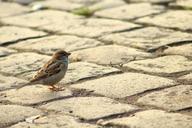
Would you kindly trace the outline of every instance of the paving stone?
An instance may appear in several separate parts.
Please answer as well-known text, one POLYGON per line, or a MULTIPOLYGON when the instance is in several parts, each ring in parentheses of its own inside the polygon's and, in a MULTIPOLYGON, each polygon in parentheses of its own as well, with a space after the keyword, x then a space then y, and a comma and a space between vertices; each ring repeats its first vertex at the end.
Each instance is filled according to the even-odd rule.
POLYGON ((183 83, 192 84, 192 73, 185 75, 178 78, 179 81, 183 83))
POLYGON ((0 128, 4 128, 9 125, 16 123, 20 121, 22 121, 26 118, 32 116, 38 115, 42 113, 39 110, 29 107, 20 106, 16 105, 0 105, 0 111, 1 109, 0 116, 0 128))
POLYGON ((88 81, 79 84, 75 84, 70 87, 77 88, 91 90, 95 91, 93 92, 95 93, 103 95, 114 98, 122 98, 140 93, 144 92, 148 90, 165 87, 172 86, 176 84, 173 80, 170 80, 165 78, 154 76, 144 74, 134 73, 123 73, 125 74, 121 74, 110 76, 104 77, 99 79, 88 81))
POLYGON ((13 77, 0 75, 0 91, 11 88, 14 86, 15 87, 25 83, 27 82, 24 80, 13 77))
POLYGON ((157 14, 163 11, 164 10, 163 6, 152 6, 151 4, 147 3, 141 3, 137 4, 129 4, 125 5, 125 3, 123 6, 119 6, 114 8, 106 9, 99 11, 96 12, 95 15, 101 17, 111 18, 115 19, 128 20, 135 19, 141 17, 150 15, 155 14, 157 14), (115 16, 114 14, 115 11, 115 16))
POLYGON ((191 9, 192 7, 192 0, 177 0, 176 3, 172 3, 175 5, 173 6, 179 6, 184 8, 185 9, 191 9))
POLYGON ((0 47, 0 57, 2 57, 18 52, 16 50, 10 49, 4 47, 0 47))
POLYGON ((121 21, 108 19, 94 18, 90 18, 88 19, 71 19, 55 23, 55 24, 41 26, 41 28, 46 30, 51 31, 58 32, 64 34, 72 34, 85 37, 97 37, 106 34, 120 31, 127 30, 139 27, 141 25, 137 25, 132 23, 121 21))
POLYGON ((169 110, 173 111, 178 110, 179 110, 192 107, 192 85, 181 85, 179 86, 173 87, 159 91, 155 92, 153 92, 144 96, 140 98, 139 99, 137 102, 142 104, 155 106, 169 110))
POLYGON ((89 6, 89 9, 92 10, 96 11, 104 9, 113 8, 118 6, 125 5, 126 4, 124 0, 115 0, 117 1, 111 0, 100 0, 100 1, 96 3, 89 6))
MULTIPOLYGON (((72 96, 72 92, 67 89, 63 90, 65 91, 60 91, 54 92, 49 89, 48 86, 44 86, 43 85, 39 86, 27 86, 22 88, 18 90, 14 89, 2 92, 2 95, 5 97, 0 100, 5 101, 9 101, 13 103, 21 104, 26 105, 32 105, 37 104, 48 101, 56 99, 61 98, 72 96)), ((1 96, 1 92, 0 94, 1 96)))
POLYGON ((192 20, 192 11, 190 11, 184 10, 186 11, 179 10, 175 10, 173 11, 169 11, 165 13, 162 13, 162 14, 150 17, 150 16, 142 18, 137 20, 137 22, 150 24, 166 27, 171 28, 175 28, 183 30, 192 30, 191 24, 192 20), (179 19, 178 17, 179 15, 179 19))
POLYGON ((75 2, 71 2, 68 0, 48 0, 44 1, 38 1, 34 3, 33 2, 33 6, 37 5, 41 5, 46 8, 50 8, 57 9, 66 10, 68 11, 73 10, 78 8, 83 7, 83 5, 79 3, 75 2))
POLYGON ((11 26, 2 26, 4 27, 0 27, 0 45, 11 42, 14 42, 20 40, 29 38, 38 37, 46 35, 46 33, 45 32, 37 31, 26 28, 17 27, 11 26))
MULTIPOLYGON (((71 11, 75 9, 81 8, 84 7, 88 7, 95 4, 100 3, 103 1, 108 1, 106 0, 88 0, 90 1, 86 0, 49 0, 45 1, 41 1, 33 2, 33 5, 37 5, 39 4, 43 6, 43 7, 57 9, 71 11)), ((109 1, 111 0, 107 0, 109 1)))
POLYGON ((34 123, 26 123, 28 122, 19 123, 10 127, 11 128, 101 128, 101 126, 92 125, 87 123, 82 123, 78 122, 78 119, 70 116, 58 114, 56 115, 50 115, 42 117, 39 118, 34 121, 34 123))
POLYGON ((192 57, 192 41, 191 44, 182 45, 180 46, 168 47, 168 48, 164 50, 163 54, 168 55, 180 55, 188 57, 192 57))
POLYGON ((164 4, 164 5, 175 1, 173 0, 126 0, 124 1, 131 2, 145 2, 155 4, 164 4))
POLYGON ((66 77, 60 82, 63 83, 67 83, 76 82, 76 81, 88 78, 90 78, 106 75, 112 73, 116 73, 120 72, 120 70, 115 68, 101 66, 94 64, 83 62, 78 62, 74 63, 71 63, 69 66, 69 68, 67 72, 66 77))
POLYGON ((143 52, 140 50, 132 48, 122 46, 114 45, 109 45, 105 46, 101 46, 93 48, 86 49, 73 52, 73 53, 71 56, 71 60, 76 61, 86 61, 95 63, 100 64, 119 64, 129 62, 130 60, 137 59, 135 60, 146 58, 152 57, 153 56, 149 53, 143 52))
POLYGON ((101 118, 114 115, 130 112, 132 112, 139 109, 137 107, 127 104, 122 104, 111 99, 103 97, 75 97, 77 98, 73 98, 62 100, 57 101, 49 103, 45 105, 41 106, 41 108, 50 110, 54 110, 60 112, 62 112, 74 115, 86 120, 92 120, 101 118))
MULTIPOLYGON (((116 73, 120 72, 120 70, 115 68, 101 66, 94 64, 83 62, 77 62, 75 63, 70 63, 65 77, 60 83, 63 84, 77 82, 75 81, 82 80, 87 78, 91 78, 100 76, 112 73, 116 73)), ((19 76, 22 78, 25 78, 29 80, 33 77, 32 76, 36 74, 36 70, 35 72, 31 72, 25 73, 19 76)))
POLYGON ((190 116, 185 115, 177 113, 168 113, 164 111, 158 110, 149 110, 145 111, 139 112, 130 117, 126 117, 122 118, 114 119, 104 122, 103 125, 115 126, 119 126, 131 128, 191 128, 192 126, 192 117, 190 116))
POLYGON ((41 55, 34 53, 17 53, 19 54, 14 54, 6 57, 0 58, 0 72, 6 73, 10 75, 14 75, 14 76, 22 74, 26 72, 36 71, 37 69, 41 68, 44 63, 47 62, 50 57, 45 55, 41 55))
POLYGON ((147 49, 157 48, 163 46, 172 44, 176 42, 180 42, 191 41, 192 39, 192 34, 176 31, 175 31, 168 29, 153 27, 147 27, 139 29, 133 31, 118 33, 113 34, 105 35, 99 38, 101 40, 105 42, 109 42, 122 45, 135 47, 148 50, 147 49))
POLYGON ((0 16, 1 18, 4 17, 12 16, 28 12, 31 10, 28 8, 15 3, 11 3, 1 2, 0 0, 0 16), (16 10, 18 11, 15 11, 16 10))
POLYGON ((46 1, 42 1, 34 2, 33 5, 41 4, 42 5, 45 7, 51 8, 64 10, 71 11, 75 9, 77 9, 85 7, 89 8, 91 10, 98 10, 102 9, 111 8, 117 6, 119 6, 124 4, 126 3, 122 0, 115 1, 113 0, 88 0, 90 1, 84 0, 50 0, 46 1))
POLYGON ((63 49, 69 52, 82 49, 98 46, 104 44, 100 42, 93 39, 84 38, 80 38, 75 36, 70 36, 66 35, 64 36, 52 36, 35 39, 34 39, 23 41, 9 46, 12 48, 17 49, 19 49, 31 51, 37 51, 46 54, 52 54, 59 49, 63 49))
POLYGON ((66 0, 72 3, 76 3, 81 4, 85 6, 91 5, 95 4, 99 2, 106 1, 104 0, 66 0))
MULTIPOLYGON (((23 15, 10 17, 6 18, 2 18, 1 20, 3 23, 17 25, 29 27, 40 27, 48 25, 48 26, 51 25, 55 24, 59 22, 68 22, 69 19, 73 19, 80 18, 80 16, 75 15, 65 12, 53 10, 41 10, 43 11, 38 11, 31 13, 23 15), (31 22, 28 22, 29 21, 31 22)), ((63 23, 62 26, 64 25, 65 26, 63 23)))
POLYGON ((182 56, 177 55, 174 55, 170 56, 165 56, 153 59, 141 60, 128 63, 124 65, 125 68, 129 68, 144 72, 156 74, 166 76, 170 76, 179 75, 179 73, 187 72, 192 70, 192 62, 186 58, 182 56))

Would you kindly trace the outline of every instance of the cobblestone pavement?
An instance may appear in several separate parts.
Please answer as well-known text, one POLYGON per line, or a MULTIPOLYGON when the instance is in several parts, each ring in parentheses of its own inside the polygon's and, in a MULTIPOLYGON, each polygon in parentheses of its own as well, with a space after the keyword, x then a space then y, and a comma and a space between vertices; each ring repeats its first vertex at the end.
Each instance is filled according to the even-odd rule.
POLYGON ((33 3, 22 5, 22 0, 9 1, 3 0, 0 3, 0 128, 192 128, 192 18, 192 0, 86 0, 43 0, 39 1, 25 0, 33 3), (18 90, 13 88, 21 85, 29 80, 34 74, 51 56, 57 49, 63 49, 72 53, 70 61, 69 69, 65 78, 58 85, 65 87, 65 91, 51 92, 46 86, 40 85, 24 87, 18 90))

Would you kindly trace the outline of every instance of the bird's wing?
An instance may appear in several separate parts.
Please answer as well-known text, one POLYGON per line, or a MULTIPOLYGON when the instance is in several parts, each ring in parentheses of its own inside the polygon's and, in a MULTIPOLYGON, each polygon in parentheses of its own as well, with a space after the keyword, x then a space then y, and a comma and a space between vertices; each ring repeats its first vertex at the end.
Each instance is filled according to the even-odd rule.
POLYGON ((61 71, 60 65, 63 64, 59 61, 55 60, 51 59, 53 60, 47 61, 49 62, 45 64, 37 73, 30 82, 33 82, 38 81, 42 79, 44 79, 53 75, 61 71))

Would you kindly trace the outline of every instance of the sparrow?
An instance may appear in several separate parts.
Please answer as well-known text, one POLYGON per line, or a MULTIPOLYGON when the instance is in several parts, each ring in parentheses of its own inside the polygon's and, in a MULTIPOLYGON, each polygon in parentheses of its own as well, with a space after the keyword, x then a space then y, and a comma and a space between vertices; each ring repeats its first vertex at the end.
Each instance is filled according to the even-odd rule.
POLYGON ((40 84, 49 86, 49 89, 53 91, 58 91, 59 89, 60 88, 54 85, 56 84, 63 79, 65 75, 68 68, 68 62, 69 64, 68 57, 71 53, 65 52, 67 51, 60 50, 53 54, 53 55, 51 59, 46 63, 44 65, 39 71, 38 70, 35 76, 27 83, 17 88, 18 89, 19 89, 25 86, 30 85, 40 84))

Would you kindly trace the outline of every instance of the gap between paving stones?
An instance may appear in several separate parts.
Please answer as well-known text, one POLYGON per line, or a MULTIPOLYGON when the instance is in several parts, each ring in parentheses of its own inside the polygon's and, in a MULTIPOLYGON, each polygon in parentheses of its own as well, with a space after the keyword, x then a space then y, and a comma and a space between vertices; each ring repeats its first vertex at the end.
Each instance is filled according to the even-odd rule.
MULTIPOLYGON (((127 117, 129 117, 133 115, 138 112, 145 111, 142 109, 138 110, 137 110, 130 112, 124 113, 112 115, 98 119, 88 120, 79 119, 80 122, 84 123, 95 124, 99 124, 99 126, 101 122, 106 121, 113 119, 127 117)), ((114 128, 116 127, 111 127, 114 128)), ((111 128, 110 126, 109 128, 111 128)))
POLYGON ((139 25, 142 25, 146 27, 155 27, 162 28, 169 29, 182 32, 190 33, 191 35, 192 31, 192 30, 182 30, 178 28, 174 27, 175 28, 171 27, 173 28, 163 26, 155 25, 156 24, 145 23, 137 21, 133 21, 131 22, 139 25))
POLYGON ((5 43, 1 44, 1 46, 6 46, 17 43, 21 41, 24 41, 30 39, 35 39, 49 36, 51 35, 44 35, 44 36, 30 37, 22 39, 20 39, 13 41, 9 41, 5 43))
MULTIPOLYGON (((167 10, 164 10, 164 11, 154 14, 144 15, 146 16, 141 16, 136 18, 128 19, 123 19, 111 18, 107 17, 95 16, 97 18, 107 19, 116 20, 128 22, 134 23, 135 20, 146 17, 150 16, 154 16, 165 13, 167 10)), ((138 24, 143 25, 140 23, 135 23, 138 24)))
MULTIPOLYGON (((128 67, 124 68, 126 67, 122 67, 121 71, 122 70, 124 72, 128 72, 139 73, 151 75, 156 76, 164 77, 172 80, 176 80, 177 78, 178 77, 189 74, 191 71, 192 73, 192 70, 180 72, 178 72, 171 74, 158 73, 146 72, 142 70, 138 70, 128 67)), ((142 60, 146 60, 148 59, 144 59, 142 60)), ((188 59, 187 56, 186 58, 188 59)))
POLYGON ((115 98, 115 100, 120 101, 118 102, 123 103, 135 105, 145 110, 156 109, 167 111, 169 111, 163 108, 151 105, 140 104, 138 103, 137 102, 138 99, 146 95, 151 93, 160 91, 166 89, 177 86, 179 86, 179 84, 176 84, 176 85, 165 87, 153 89, 145 91, 141 93, 140 93, 130 96, 123 98, 119 99, 121 98, 115 98))
POLYGON ((175 42, 170 44, 158 46, 153 48, 148 49, 147 52, 154 52, 158 50, 159 49, 163 48, 163 49, 162 53, 166 48, 167 50, 167 47, 178 46, 187 45, 185 44, 190 44, 192 41, 192 40, 186 40, 188 41, 183 41, 175 42))
POLYGON ((191 108, 187 108, 180 110, 176 111, 182 114, 191 115, 192 117, 192 106, 191 108))
MULTIPOLYGON (((41 31, 46 33, 48 34, 44 36, 46 37, 47 36, 49 36, 53 34, 54 36, 55 32, 50 31, 42 29, 40 29, 37 27, 30 27, 18 25, 15 25, 3 23, 1 25, 1 21, 0 23, 0 27, 6 26, 10 27, 9 26, 19 27, 22 28, 26 28, 37 31, 41 31)), ((42 37, 44 37, 43 35, 42 37)), ((40 36, 39 35, 39 37, 40 37, 40 36)))

